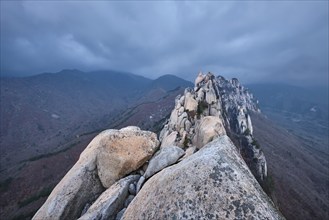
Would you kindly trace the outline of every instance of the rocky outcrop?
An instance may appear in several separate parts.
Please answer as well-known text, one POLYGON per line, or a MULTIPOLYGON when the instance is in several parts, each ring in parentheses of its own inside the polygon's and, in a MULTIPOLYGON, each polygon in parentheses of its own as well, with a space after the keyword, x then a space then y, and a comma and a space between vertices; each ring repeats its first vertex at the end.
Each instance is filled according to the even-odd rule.
POLYGON ((82 152, 78 161, 65 176, 52 192, 43 206, 38 210, 33 219, 37 220, 42 219, 73 219, 79 217, 85 205, 90 204, 107 188, 108 188, 115 182, 126 175, 142 166, 153 154, 156 150, 159 144, 155 133, 146 131, 142 131, 137 127, 129 127, 119 130, 108 130, 104 131, 94 138, 84 151, 82 152))
POLYGON ((215 138, 226 134, 234 140, 240 150, 241 154, 257 180, 261 182, 267 177, 267 168, 265 156, 253 136, 253 129, 250 117, 250 112, 260 112, 257 103, 252 94, 245 89, 236 78, 228 80, 221 76, 215 77, 212 73, 205 74, 199 73, 195 81, 195 89, 186 88, 183 96, 178 96, 175 101, 175 107, 172 112, 168 122, 164 127, 160 134, 161 147, 169 144, 178 146, 184 148, 195 146, 199 149, 215 138))
POLYGON ((128 207, 122 219, 193 219, 282 219, 282 217, 274 207, 272 203, 267 196, 262 190, 235 147, 228 137, 225 135, 218 138, 205 146, 195 154, 177 164, 167 168, 158 173, 148 180, 132 202, 128 207))

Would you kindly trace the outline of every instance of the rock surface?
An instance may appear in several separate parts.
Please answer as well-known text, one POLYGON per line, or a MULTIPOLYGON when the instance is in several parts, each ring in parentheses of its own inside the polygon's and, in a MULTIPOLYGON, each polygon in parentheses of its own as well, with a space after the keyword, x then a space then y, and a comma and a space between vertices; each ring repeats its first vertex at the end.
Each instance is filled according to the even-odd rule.
POLYGON ((253 129, 250 117, 250 112, 261 112, 257 106, 257 101, 249 91, 241 85, 239 81, 235 78, 228 80, 221 76, 215 77, 212 73, 204 74, 200 72, 195 81, 195 89, 186 88, 183 96, 178 96, 175 101, 176 105, 172 112, 167 124, 164 127, 159 136, 163 146, 172 144, 184 148, 195 146, 199 149, 213 139, 221 135, 226 134, 235 142, 240 150, 241 154, 252 172, 259 182, 264 182, 267 176, 267 171, 266 158, 253 136, 253 129), (248 140, 241 142, 241 139, 248 140))
POLYGON ((237 151, 236 148, 227 136, 222 136, 208 144, 196 153, 179 163, 163 170, 152 177, 148 180, 124 213, 123 219, 193 219, 283 219, 279 212, 275 209, 272 203, 263 191, 237 151))
POLYGON ((161 170, 170 165, 174 164, 180 157, 184 155, 184 150, 176 146, 168 146, 163 148, 158 152, 157 152, 155 156, 153 156, 149 163, 149 164, 145 173, 144 176, 146 179, 153 175, 157 172, 161 170))
MULTIPOLYGON (((119 131, 113 130, 108 130, 108 137, 102 143, 98 143, 97 152, 98 150, 97 159, 98 174, 105 188, 107 188, 123 176, 135 170, 144 164, 153 154, 158 147, 159 143, 155 134, 147 131, 142 131, 137 127, 126 127, 119 131)), ((93 146, 88 146, 86 150, 89 151, 96 152, 93 146)))
POLYGON ((196 133, 194 141, 193 141, 195 146, 199 149, 206 145, 206 144, 210 142, 217 137, 221 136, 222 135, 226 135, 226 132, 223 124, 221 119, 217 117, 213 116, 207 116, 203 118, 202 118, 197 126, 196 131, 197 129, 196 133))
POLYGON ((128 193, 129 185, 135 181, 137 181, 139 177, 138 175, 132 175, 127 177, 120 180, 114 184, 99 196, 95 202, 90 207, 84 215, 79 218, 79 220, 95 220, 93 219, 101 220, 114 219, 119 211, 125 206, 125 202, 128 197, 128 193))
POLYGON ((44 204, 32 218, 36 220, 43 219, 73 219, 79 217, 85 205, 94 201, 100 193, 111 186, 115 182, 127 174, 135 170, 141 166, 151 157, 158 147, 159 143, 155 134, 147 131, 142 131, 137 127, 129 127, 119 130, 107 130, 102 132, 92 140, 85 150, 82 152, 78 161, 71 169, 54 189, 44 204))

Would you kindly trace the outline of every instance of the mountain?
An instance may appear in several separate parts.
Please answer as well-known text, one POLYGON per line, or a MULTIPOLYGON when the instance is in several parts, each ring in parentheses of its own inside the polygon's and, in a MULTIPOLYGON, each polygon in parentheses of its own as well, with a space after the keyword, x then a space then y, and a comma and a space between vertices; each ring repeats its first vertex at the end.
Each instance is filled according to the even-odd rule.
POLYGON ((129 126, 118 130, 110 129, 102 132, 94 138, 81 154, 78 161, 58 184, 54 189, 46 201, 32 219, 170 219, 189 219, 193 218, 216 219, 224 218, 229 219, 285 219, 265 193, 259 184, 268 189, 267 165, 264 153, 253 135, 253 129, 250 113, 260 113, 253 97, 236 79, 227 80, 222 77, 216 77, 210 73, 204 75, 200 72, 194 88, 186 88, 183 95, 178 95, 175 100, 175 105, 158 138, 156 134, 149 131, 143 131, 137 127, 129 126), (239 144, 234 146, 232 140, 239 144))
POLYGON ((126 123, 139 123, 142 128, 151 127, 169 114, 173 104, 171 100, 182 91, 183 87, 193 84, 174 76, 164 76, 157 80, 152 80, 129 73, 114 71, 104 71, 84 72, 77 70, 64 70, 57 73, 46 73, 34 76, 21 78, 1 78, 0 114, 1 126, 0 134, 1 156, 0 188, 1 194, 0 203, 1 207, 0 216, 6 219, 17 217, 31 216, 42 203, 49 192, 75 162, 86 145, 99 131, 107 128, 122 127, 126 123), (137 115, 137 111, 143 114, 143 119, 137 115), (157 113, 150 121, 150 116, 155 113, 157 113), (144 114, 149 111, 149 115, 144 114))
POLYGON ((173 75, 163 75, 153 81, 151 86, 154 88, 160 87, 167 91, 174 89, 172 88, 183 87, 185 88, 191 86, 191 83, 184 80, 173 75))

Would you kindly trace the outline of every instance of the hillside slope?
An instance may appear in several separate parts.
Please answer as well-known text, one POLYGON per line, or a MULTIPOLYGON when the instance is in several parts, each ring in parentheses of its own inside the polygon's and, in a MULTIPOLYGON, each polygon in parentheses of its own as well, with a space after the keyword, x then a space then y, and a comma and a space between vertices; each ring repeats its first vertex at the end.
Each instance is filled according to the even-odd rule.
POLYGON ((287 219, 295 220, 302 219, 328 219, 329 215, 329 173, 328 154, 314 152, 314 148, 306 144, 306 142, 275 123, 261 115, 252 114, 252 119, 254 126, 254 130, 255 136, 262 147, 267 157, 267 161, 270 173, 273 177, 274 183, 273 198, 278 205, 281 211, 287 219))

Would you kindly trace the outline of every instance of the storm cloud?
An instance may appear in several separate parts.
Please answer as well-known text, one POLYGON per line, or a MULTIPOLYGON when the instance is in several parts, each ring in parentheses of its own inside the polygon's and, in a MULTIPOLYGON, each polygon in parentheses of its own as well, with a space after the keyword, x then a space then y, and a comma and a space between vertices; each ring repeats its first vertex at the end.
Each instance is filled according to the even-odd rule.
POLYGON ((46 72, 56 72, 62 69, 73 68, 85 71, 104 69, 110 69, 126 71, 152 78, 165 74, 174 74, 192 81, 198 71, 209 71, 229 77, 236 77, 246 83, 265 81, 307 85, 328 84, 328 1, 305 1, 223 2, 181 2, 167 1, 163 2, 77 1, 1 1, 1 75, 30 75, 46 72))

